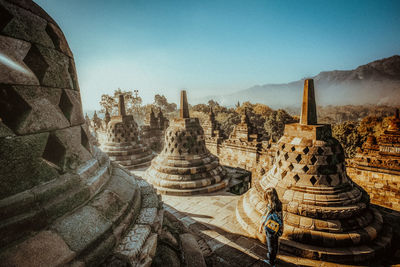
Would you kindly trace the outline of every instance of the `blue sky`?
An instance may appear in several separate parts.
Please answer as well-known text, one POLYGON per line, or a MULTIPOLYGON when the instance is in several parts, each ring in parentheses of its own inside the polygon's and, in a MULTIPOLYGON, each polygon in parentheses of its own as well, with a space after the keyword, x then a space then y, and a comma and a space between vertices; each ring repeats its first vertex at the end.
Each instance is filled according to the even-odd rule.
POLYGON ((374 60, 400 53, 400 1, 308 1, 260 0, 238 1, 204 0, 200 1, 150 0, 100 0, 94 1, 72 0, 36 0, 60 25, 75 56, 84 109, 96 109, 102 93, 111 93, 119 87, 125 90, 138 89, 145 102, 151 102, 155 93, 164 94, 170 100, 176 102, 182 88, 187 88, 189 101, 201 96, 228 93, 248 88, 254 85, 270 83, 284 83, 315 75, 324 70, 351 69, 374 60))

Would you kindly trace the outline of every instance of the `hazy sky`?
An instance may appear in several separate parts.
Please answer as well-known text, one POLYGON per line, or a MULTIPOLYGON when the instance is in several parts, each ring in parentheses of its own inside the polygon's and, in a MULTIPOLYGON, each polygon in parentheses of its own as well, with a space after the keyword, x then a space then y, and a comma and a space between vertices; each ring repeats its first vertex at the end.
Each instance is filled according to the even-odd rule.
POLYGON ((199 0, 193 1, 153 0, 92 0, 35 0, 59 23, 75 56, 84 109, 100 108, 98 104, 102 93, 111 93, 119 87, 125 90, 138 89, 145 102, 152 102, 155 93, 163 94, 176 103, 180 89, 187 88, 189 100, 201 96, 233 92, 259 84, 288 82, 316 74, 323 70, 350 69, 374 60, 400 53, 400 1, 347 1, 247 0, 237 1, 199 0))

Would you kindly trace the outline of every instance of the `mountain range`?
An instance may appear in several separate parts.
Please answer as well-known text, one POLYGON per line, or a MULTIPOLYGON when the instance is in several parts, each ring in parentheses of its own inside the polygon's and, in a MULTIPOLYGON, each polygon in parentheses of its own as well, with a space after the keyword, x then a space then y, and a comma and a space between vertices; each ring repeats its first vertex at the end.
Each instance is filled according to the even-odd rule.
MULTIPOLYGON (((374 61, 360 66, 353 70, 342 70, 324 71, 313 77, 315 83, 317 103, 319 105, 346 105, 350 104, 355 105, 369 104, 388 105, 400 105, 400 55, 393 55, 395 56, 374 61)), ((270 84, 258 85, 231 94, 210 96, 199 99, 194 102, 205 103, 211 99, 218 101, 221 105, 231 106, 238 102, 249 101, 253 103, 262 103, 274 108, 288 107, 301 105, 300 104, 302 94, 303 80, 299 80, 284 84, 270 84)))

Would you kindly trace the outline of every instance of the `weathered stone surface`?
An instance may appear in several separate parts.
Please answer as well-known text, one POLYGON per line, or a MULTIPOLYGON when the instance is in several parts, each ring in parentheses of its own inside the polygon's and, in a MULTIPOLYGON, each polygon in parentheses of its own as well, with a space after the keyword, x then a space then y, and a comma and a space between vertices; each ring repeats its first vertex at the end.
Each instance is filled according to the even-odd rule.
POLYGON ((65 241, 72 250, 76 252, 81 252, 89 244, 93 242, 97 239, 101 237, 104 232, 111 227, 110 221, 106 220, 99 211, 92 207, 85 206, 72 214, 64 218, 57 222, 53 227, 54 230, 62 236, 65 241))
POLYGON ((4 36, 0 36, 0 51, 5 54, 0 57, 0 62, 5 65, 9 65, 9 68, 0 68, 0 83, 5 84, 37 84, 38 86, 39 82, 35 75, 26 65, 23 61, 30 48, 30 43, 20 40, 4 36))
POLYGON ((304 82, 304 90, 302 108, 301 116, 300 120, 300 124, 308 125, 312 125, 317 124, 317 116, 316 105, 314 87, 314 81, 311 79, 306 79, 304 82))
POLYGON ((58 176, 57 170, 41 159, 41 157, 47 141, 48 133, 40 133, 40 134, 21 136, 8 139, 9 138, 0 138, 0 165, 2 166, 0 169, 0 175, 2 178, 0 181, 0 195, 2 199, 13 194, 29 189, 38 184, 44 182, 54 179, 58 176))
POLYGON ((144 244, 139 257, 141 260, 142 263, 146 257, 147 259, 148 257, 153 258, 155 255, 156 254, 157 242, 158 235, 154 233, 149 236, 149 237, 146 241, 146 243, 144 244))
POLYGON ((180 260, 176 252, 168 246, 166 245, 160 245, 157 250, 156 256, 153 262, 155 266, 166 267, 180 267, 181 265, 180 260))
POLYGON ((131 229, 130 229, 128 233, 115 249, 115 253, 117 256, 127 260, 134 266, 140 259, 138 258, 140 250, 145 243, 151 231, 150 227, 146 225, 136 225, 131 229))
POLYGON ((70 124, 68 120, 61 111, 58 106, 62 92, 62 90, 53 88, 47 88, 35 86, 14 86, 9 90, 13 90, 20 95, 23 100, 28 104, 30 108, 29 113, 25 115, 23 120, 21 120, 18 126, 15 130, 17 134, 24 134, 61 129, 68 127, 70 124))
POLYGON ((206 266, 205 260, 199 247, 196 240, 193 235, 186 233, 188 234, 184 234, 180 235, 181 246, 183 251, 184 259, 186 266, 206 266))
POLYGON ((2 29, 2 33, 8 36, 24 40, 42 45, 48 47, 54 47, 52 42, 45 30, 47 23, 47 21, 39 16, 24 9, 16 5, 14 5, 6 1, 1 0, 0 3, 14 18, 2 29))
MULTIPOLYGON (((54 21, 38 6, 31 0, 0 0, 0 167, 0 266, 98 266, 108 258, 129 227, 133 227, 142 207, 142 198, 150 198, 146 204, 156 209, 155 215, 160 214, 158 197, 153 190, 144 190, 147 194, 142 194, 136 182, 136 178, 117 164, 110 164, 110 159, 99 149, 93 146, 89 131, 83 116, 75 65, 65 37, 54 21)), ((148 241, 144 254, 149 255, 140 264, 148 266, 154 253, 154 237, 148 241)), ((142 226, 150 229, 160 217, 141 216, 142 226)), ((143 184, 143 188, 149 187, 143 184)))
POLYGON ((60 266, 66 264, 77 255, 72 251, 60 236, 53 232, 49 231, 44 231, 28 239, 17 246, 5 251, 0 254, 0 261, 2 266, 60 266))

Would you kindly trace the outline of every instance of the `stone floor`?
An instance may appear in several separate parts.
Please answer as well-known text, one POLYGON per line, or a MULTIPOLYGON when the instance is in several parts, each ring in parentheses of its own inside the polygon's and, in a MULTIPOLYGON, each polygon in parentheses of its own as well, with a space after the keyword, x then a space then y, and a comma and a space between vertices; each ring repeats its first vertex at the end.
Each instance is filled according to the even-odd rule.
MULTIPOLYGON (((165 210, 171 213, 182 222, 191 230, 203 238, 214 253, 219 261, 218 266, 269 266, 262 262, 267 252, 265 245, 255 239, 246 237, 245 233, 235 219, 235 208, 239 196, 226 191, 221 191, 213 193, 193 196, 172 196, 162 195, 165 210)), ((279 253, 278 256, 277 266, 338 266, 338 264, 300 258, 286 254, 279 253)), ((144 170, 136 170, 135 174, 141 176, 144 170)))

